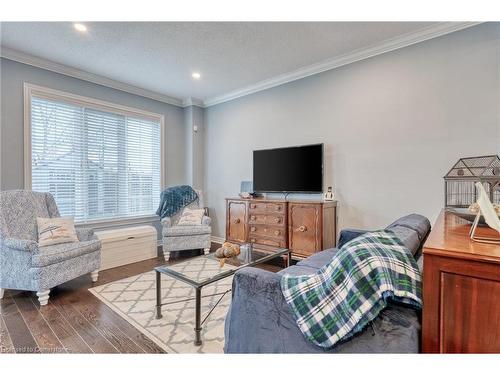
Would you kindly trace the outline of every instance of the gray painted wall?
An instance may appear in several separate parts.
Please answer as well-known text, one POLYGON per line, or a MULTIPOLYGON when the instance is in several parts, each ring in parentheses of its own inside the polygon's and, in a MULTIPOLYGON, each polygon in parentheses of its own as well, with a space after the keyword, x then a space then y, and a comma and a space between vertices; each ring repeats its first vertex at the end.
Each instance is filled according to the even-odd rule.
POLYGON ((23 83, 26 82, 123 105, 163 114, 165 118, 166 166, 166 175, 167 185, 184 184, 187 180, 186 167, 186 153, 185 149, 186 137, 184 118, 184 112, 182 108, 95 84, 2 58, 0 62, 1 78, 1 105, 0 158, 0 184, 1 190, 16 189, 23 188, 23 168, 24 164, 23 149, 23 83))
POLYGON ((186 139, 185 147, 186 159, 186 169, 187 183, 197 189, 204 190, 204 177, 203 179, 204 161, 204 109, 197 106, 189 106, 184 108, 184 120, 186 139), (195 126, 197 127, 197 132, 193 131, 195 126))
POLYGON ((382 55, 212 107, 205 110, 205 186, 207 202, 214 220, 213 235, 224 236, 225 210, 224 198, 238 195, 240 180, 252 180, 252 149, 324 142, 325 146, 325 186, 332 185, 339 203, 339 227, 379 228, 386 225, 399 216, 412 212, 424 214, 434 221, 443 205, 443 176, 459 157, 500 153, 500 84, 499 79, 500 23, 482 25, 382 55))

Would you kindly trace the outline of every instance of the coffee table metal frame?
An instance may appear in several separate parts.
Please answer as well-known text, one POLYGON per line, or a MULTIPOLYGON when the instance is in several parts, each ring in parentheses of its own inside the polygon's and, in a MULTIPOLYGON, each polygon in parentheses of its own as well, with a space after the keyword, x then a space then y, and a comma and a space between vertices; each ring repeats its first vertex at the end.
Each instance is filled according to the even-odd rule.
MULTIPOLYGON (((184 275, 171 269, 167 266, 155 267, 156 277, 156 319, 162 319, 161 307, 167 305, 195 300, 195 339, 194 344, 199 347, 202 343, 201 334, 203 324, 223 298, 231 289, 218 293, 202 296, 201 292, 203 287, 205 286, 232 275, 238 270, 242 268, 255 266, 283 256, 285 256, 286 267, 290 266, 291 258, 291 250, 287 249, 283 249, 274 253, 270 253, 254 261, 244 264, 239 267, 233 269, 229 269, 225 272, 220 273, 211 278, 199 282, 192 280, 184 275), (161 288, 161 275, 162 273, 181 281, 191 286, 195 289, 195 297, 170 302, 166 303, 162 303, 161 288), (216 296, 221 296, 215 304, 210 310, 203 320, 201 320, 201 298, 216 296)), ((201 255, 207 257, 213 257, 213 255, 201 255)))

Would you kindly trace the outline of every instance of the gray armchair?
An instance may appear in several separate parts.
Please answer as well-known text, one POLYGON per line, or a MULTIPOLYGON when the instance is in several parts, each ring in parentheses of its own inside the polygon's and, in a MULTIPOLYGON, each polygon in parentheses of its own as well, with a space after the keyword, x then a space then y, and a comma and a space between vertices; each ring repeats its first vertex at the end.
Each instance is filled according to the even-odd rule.
POLYGON ((53 197, 50 193, 44 193, 22 190, 0 191, 0 300, 6 289, 36 291, 41 305, 47 305, 49 298, 50 289, 65 282, 90 272, 93 283, 97 281, 100 264, 100 242, 90 229, 76 229, 79 242, 65 243, 40 247, 37 242, 37 235, 36 217, 60 217, 59 212, 53 197))
MULTIPOLYGON (((176 225, 178 222, 183 211, 181 210, 171 217, 166 217, 161 220, 162 228, 163 249, 165 261, 169 261, 170 257, 170 252, 175 251, 180 251, 196 249, 204 249, 205 254, 208 254, 211 244, 211 219, 207 216, 203 217, 201 225, 183 226, 176 225)), ((185 207, 189 208, 204 208, 203 193, 199 190, 195 190, 198 195, 198 199, 185 207)))

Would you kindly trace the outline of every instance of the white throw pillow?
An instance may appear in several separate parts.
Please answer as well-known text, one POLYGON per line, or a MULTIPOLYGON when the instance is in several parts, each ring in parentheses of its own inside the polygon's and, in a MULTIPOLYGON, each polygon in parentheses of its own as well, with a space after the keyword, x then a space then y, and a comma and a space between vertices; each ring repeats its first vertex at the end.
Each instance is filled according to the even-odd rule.
POLYGON ((38 242, 39 246, 46 246, 63 243, 74 242, 78 242, 78 237, 77 237, 73 218, 41 218, 37 217, 38 237, 38 242))
POLYGON ((185 208, 178 222, 178 225, 201 225, 201 222, 204 215, 204 209, 191 209, 185 208))

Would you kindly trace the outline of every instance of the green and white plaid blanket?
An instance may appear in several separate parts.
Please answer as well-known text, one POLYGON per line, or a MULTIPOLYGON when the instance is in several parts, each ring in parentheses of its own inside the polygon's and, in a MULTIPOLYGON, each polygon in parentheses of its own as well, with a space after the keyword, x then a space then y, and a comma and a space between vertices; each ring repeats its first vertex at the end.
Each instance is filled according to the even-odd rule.
POLYGON ((364 234, 346 243, 335 255, 331 262, 312 275, 296 276, 284 275, 281 280, 281 288, 287 303, 292 309, 300 329, 308 340, 321 347, 328 348, 360 331, 386 307, 388 298, 420 309, 422 305, 421 288, 421 274, 411 253, 394 233, 388 230, 382 230, 364 234))

